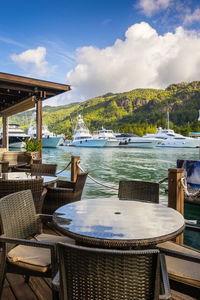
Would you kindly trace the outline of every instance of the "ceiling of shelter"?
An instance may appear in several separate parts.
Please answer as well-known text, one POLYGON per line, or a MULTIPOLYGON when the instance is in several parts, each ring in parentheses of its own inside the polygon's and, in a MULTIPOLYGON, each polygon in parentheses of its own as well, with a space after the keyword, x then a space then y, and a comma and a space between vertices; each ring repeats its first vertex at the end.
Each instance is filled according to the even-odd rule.
POLYGON ((70 90, 70 86, 68 85, 62 84, 46 81, 25 77, 4 73, 0 73, 0 112, 1 114, 7 111, 12 108, 12 112, 16 106, 16 113, 26 110, 33 107, 38 99, 44 100, 54 96, 70 90))

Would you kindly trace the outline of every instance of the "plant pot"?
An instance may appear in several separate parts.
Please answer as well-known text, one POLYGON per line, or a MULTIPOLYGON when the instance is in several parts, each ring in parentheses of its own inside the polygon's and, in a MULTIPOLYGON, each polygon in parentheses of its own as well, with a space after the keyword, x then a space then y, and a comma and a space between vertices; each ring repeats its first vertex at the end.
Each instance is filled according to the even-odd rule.
POLYGON ((40 158, 40 151, 35 151, 37 152, 25 152, 25 156, 26 155, 31 157, 31 161, 35 160, 39 160, 40 158))

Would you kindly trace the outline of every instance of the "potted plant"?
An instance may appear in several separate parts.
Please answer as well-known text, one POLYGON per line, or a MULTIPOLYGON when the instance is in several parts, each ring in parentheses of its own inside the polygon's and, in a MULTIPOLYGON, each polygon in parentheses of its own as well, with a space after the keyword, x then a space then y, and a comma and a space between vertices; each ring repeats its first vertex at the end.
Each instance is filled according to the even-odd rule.
POLYGON ((32 159, 39 159, 40 157, 40 151, 42 148, 42 142, 43 141, 32 138, 27 138, 26 141, 26 154, 32 157, 32 159))

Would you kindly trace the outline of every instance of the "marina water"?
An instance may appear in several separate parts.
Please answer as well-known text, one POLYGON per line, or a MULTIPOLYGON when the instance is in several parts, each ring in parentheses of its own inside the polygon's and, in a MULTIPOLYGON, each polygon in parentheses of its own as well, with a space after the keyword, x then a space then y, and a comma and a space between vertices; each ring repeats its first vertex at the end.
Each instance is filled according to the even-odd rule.
MULTIPOLYGON (((58 163, 58 171, 64 169, 70 161, 72 156, 80 156, 80 165, 84 170, 89 171, 89 175, 98 181, 105 185, 103 186, 96 183, 89 178, 87 179, 83 194, 81 199, 96 198, 114 197, 117 195, 117 191, 105 186, 114 186, 117 189, 120 180, 140 179, 140 180, 157 182, 168 176, 168 168, 176 168, 176 163, 177 159, 192 160, 199 160, 199 148, 156 148, 152 149, 132 148, 125 148, 121 147, 111 148, 90 148, 68 147, 64 147, 52 148, 43 148, 43 161, 47 163, 58 163)), ((200 249, 200 241, 196 244, 195 232, 190 233, 185 236, 185 243, 200 249)), ((160 203, 167 205, 167 198, 164 191, 167 185, 167 181, 160 185, 160 203)), ((70 167, 58 176, 61 178, 67 177, 70 181, 70 167)))

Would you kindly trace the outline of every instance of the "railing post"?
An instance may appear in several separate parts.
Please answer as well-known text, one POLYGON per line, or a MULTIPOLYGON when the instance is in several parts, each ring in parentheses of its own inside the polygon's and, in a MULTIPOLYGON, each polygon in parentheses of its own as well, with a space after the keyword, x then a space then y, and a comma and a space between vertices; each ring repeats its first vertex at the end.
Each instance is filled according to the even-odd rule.
MULTIPOLYGON (((169 169, 168 170, 168 207, 170 207, 177 210, 179 212, 184 216, 184 193, 183 188, 181 182, 181 178, 184 177, 184 169, 178 169, 173 168, 169 169)), ((183 245, 183 234, 182 234, 176 238, 176 242, 181 245, 183 245)))
POLYGON ((80 159, 80 157, 78 156, 72 156, 71 159, 71 181, 76 181, 77 177, 78 173, 79 175, 80 170, 78 166, 77 167, 77 163, 80 159))

